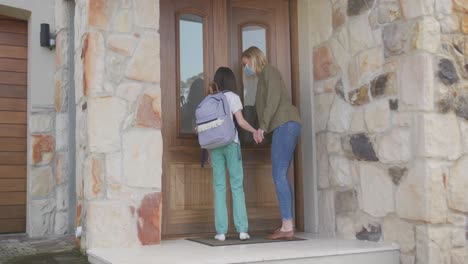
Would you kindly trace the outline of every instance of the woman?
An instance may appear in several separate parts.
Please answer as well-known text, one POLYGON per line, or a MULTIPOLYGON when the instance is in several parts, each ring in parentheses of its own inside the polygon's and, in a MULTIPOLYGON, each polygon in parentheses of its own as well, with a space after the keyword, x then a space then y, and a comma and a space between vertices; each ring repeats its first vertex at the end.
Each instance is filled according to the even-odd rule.
MULTIPOLYGON (((228 228, 228 218, 226 202, 226 176, 225 169, 227 164, 229 172, 233 206, 234 223, 240 240, 248 240, 250 237, 248 233, 248 221, 243 184, 243 169, 239 138, 236 130, 236 136, 234 142, 226 146, 217 148, 210 150, 211 162, 213 170, 214 183, 215 223, 216 234, 215 239, 221 241, 225 241, 228 228)), ((228 67, 220 67, 216 72, 214 78, 214 87, 210 85, 210 93, 222 91, 225 95, 232 114, 231 118, 235 118, 240 127, 252 133, 258 133, 244 118, 241 111, 243 107, 240 98, 236 93, 236 83, 234 73, 228 67)))
POLYGON ((288 177, 288 172, 301 129, 300 118, 297 108, 293 106, 288 95, 285 84, 278 69, 268 64, 266 57, 259 48, 252 46, 243 52, 242 57, 242 62, 244 66, 244 72, 247 77, 255 75, 258 77, 257 90, 255 102, 259 123, 259 128, 254 135, 256 141, 260 141, 264 139, 264 133, 273 133, 272 145, 271 148, 272 172, 281 213, 282 219, 282 226, 267 238, 272 239, 292 239, 294 236, 293 213, 293 200, 292 189, 288 177))

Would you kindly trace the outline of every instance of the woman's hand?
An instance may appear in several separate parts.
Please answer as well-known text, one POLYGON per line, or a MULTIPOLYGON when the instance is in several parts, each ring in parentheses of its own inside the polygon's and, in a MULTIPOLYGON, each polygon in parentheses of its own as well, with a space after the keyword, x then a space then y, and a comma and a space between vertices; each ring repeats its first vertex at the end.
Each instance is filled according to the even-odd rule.
POLYGON ((256 130, 258 131, 255 131, 253 135, 254 137, 255 142, 258 144, 262 142, 264 138, 264 131, 260 129, 256 130))

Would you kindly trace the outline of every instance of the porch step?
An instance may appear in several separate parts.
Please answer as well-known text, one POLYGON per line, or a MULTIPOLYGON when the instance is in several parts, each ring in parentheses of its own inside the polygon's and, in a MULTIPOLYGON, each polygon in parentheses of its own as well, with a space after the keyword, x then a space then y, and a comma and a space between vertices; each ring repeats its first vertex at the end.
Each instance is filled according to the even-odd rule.
POLYGON ((135 248, 103 249, 88 249, 88 259, 91 264, 148 264, 153 263, 182 264, 192 264, 211 263, 215 264, 234 263, 260 263, 309 264, 395 264, 399 264, 399 249, 397 245, 351 240, 320 238, 312 234, 301 234, 297 236, 308 239, 304 241, 285 242, 217 247, 212 247, 185 240, 173 240, 163 241, 161 245, 135 248))

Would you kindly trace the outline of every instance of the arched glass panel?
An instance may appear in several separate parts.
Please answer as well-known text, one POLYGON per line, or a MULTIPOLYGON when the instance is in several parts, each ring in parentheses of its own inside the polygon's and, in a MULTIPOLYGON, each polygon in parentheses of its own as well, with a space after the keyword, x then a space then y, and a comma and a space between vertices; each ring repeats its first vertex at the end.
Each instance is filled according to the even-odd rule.
POLYGON ((190 133, 194 133, 195 123, 195 109, 205 96, 204 91, 204 24, 203 17, 195 14, 181 14, 178 22, 179 30, 178 42, 179 56, 179 69, 180 99, 180 132, 185 134, 190 133))
MULTIPOLYGON (((267 54, 267 33, 266 28, 256 25, 250 25, 242 27, 242 51, 244 51, 250 47, 255 46, 259 48, 266 56, 267 54)), ((257 87, 257 83, 258 79, 254 76, 250 77, 246 77, 244 74, 243 79, 244 95, 244 103, 246 106, 255 104, 255 99, 257 87)))

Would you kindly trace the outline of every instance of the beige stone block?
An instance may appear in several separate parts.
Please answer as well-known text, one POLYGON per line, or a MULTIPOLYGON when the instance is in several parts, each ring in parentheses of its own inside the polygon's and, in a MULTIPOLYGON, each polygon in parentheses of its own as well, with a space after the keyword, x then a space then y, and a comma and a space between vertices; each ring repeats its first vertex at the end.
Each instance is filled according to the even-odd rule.
POLYGON ((464 34, 468 34, 468 15, 467 17, 466 15, 461 18, 461 30, 464 34))
POLYGON ((153 86, 145 91, 144 95, 141 98, 137 109, 136 118, 136 125, 140 127, 157 128, 161 128, 162 119, 161 118, 161 90, 159 86, 153 86))
POLYGON ((120 131, 122 123, 127 113, 127 103, 121 99, 110 97, 100 98, 92 99, 88 101, 88 136, 90 152, 105 153, 117 151, 121 148, 121 131, 120 131))
MULTIPOLYGON (((453 14, 453 15, 443 17, 440 21, 441 31, 441 33, 445 34, 449 34, 456 33, 460 32, 460 28, 459 21, 457 16, 453 14)), ((452 1, 450 0, 449 0, 450 2, 452 1)))
POLYGON ((31 192, 32 196, 37 197, 43 197, 48 195, 52 190, 54 186, 53 181, 53 172, 51 167, 50 166, 47 166, 43 167, 35 167, 31 168, 31 192))
POLYGON ((447 218, 447 212, 446 193, 444 185, 444 178, 448 177, 442 165, 433 161, 423 160, 417 160, 409 168, 408 175, 399 186, 396 192, 396 211, 399 216, 406 219, 419 221, 423 221, 431 223, 444 223, 447 218))
POLYGON ((350 127, 352 115, 352 106, 340 98, 336 96, 330 111, 330 116, 328 120, 328 130, 333 132, 337 132, 339 133, 348 131, 350 127))
POLYGON ((65 235, 68 231, 68 213, 66 212, 57 212, 55 215, 54 234, 57 235, 65 235))
POLYGON ((133 18, 131 11, 128 9, 121 9, 117 14, 114 20, 113 25, 113 30, 117 32, 123 33, 127 33, 131 31, 132 30, 133 22, 132 20, 133 18))
POLYGON ((348 23, 349 37, 350 48, 353 55, 360 51, 365 50, 375 45, 376 43, 373 36, 371 26, 370 28, 369 19, 367 15, 362 15, 356 17, 348 23))
POLYGON ((28 234, 32 237, 39 237, 54 233, 53 232, 53 223, 55 216, 55 205, 53 200, 45 199, 40 200, 30 200, 30 215, 35 216, 30 218, 31 220, 29 224, 29 230, 28 234))
POLYGON ((464 264, 468 263, 468 249, 466 248, 461 248, 457 249, 452 249, 451 252, 451 264, 464 264))
POLYGON ((411 134, 409 128, 394 128, 380 137, 378 141, 378 156, 380 161, 384 163, 402 162, 406 162, 412 158, 412 149, 411 134))
POLYGON ((127 101, 131 104, 136 101, 138 97, 143 89, 143 85, 140 83, 122 83, 117 87, 116 92, 116 96, 127 101))
POLYGON ((364 116, 368 131, 373 133, 378 132, 382 132, 389 128, 391 121, 391 116, 389 106, 387 100, 381 100, 369 105, 365 109, 364 116))
POLYGON ((417 264, 451 264, 450 245, 450 232, 449 228, 445 227, 438 227, 427 225, 416 226, 416 244, 417 264))
POLYGON ((354 223, 352 218, 347 216, 336 215, 336 219, 337 235, 345 239, 351 239, 349 240, 355 239, 356 232, 354 228, 354 223))
POLYGON ((67 210, 69 207, 69 199, 70 195, 69 190, 69 186, 65 184, 63 184, 56 187, 56 203, 57 209, 58 211, 63 210, 67 210))
POLYGON ((439 49, 441 37, 440 31, 441 31, 439 22, 435 18, 431 17, 427 17, 417 22, 414 33, 413 40, 413 47, 416 49, 424 50, 429 52, 434 53, 439 49))
POLYGON ((343 152, 341 142, 341 135, 336 133, 327 133, 326 136, 326 140, 327 152, 330 154, 342 154, 343 152))
POLYGON ((160 49, 160 44, 159 35, 155 33, 148 33, 143 36, 142 40, 137 47, 136 51, 128 65, 125 74, 127 78, 134 80, 146 82, 153 82, 155 83, 160 81, 160 57, 159 53, 160 49))
POLYGON ((467 175, 468 169, 468 156, 462 156, 455 164, 450 171, 450 175, 448 181, 448 203, 450 208, 460 211, 464 212, 468 212, 468 179, 467 175))
POLYGON ((162 159, 162 155, 163 145, 161 132, 159 130, 137 129, 133 129, 123 134, 123 168, 124 176, 128 185, 134 187, 154 188, 161 189, 162 159))
POLYGON ((452 0, 435 0, 435 12, 439 14, 448 15, 452 13, 453 11, 453 4, 452 0))
POLYGON ((106 174, 107 182, 118 183, 122 183, 123 166, 122 165, 122 154, 121 152, 118 152, 114 153, 106 154, 105 161, 106 174))
POLYGON ((362 110, 358 110, 353 112, 351 122, 350 131, 353 132, 365 132, 366 130, 365 122, 364 117, 364 111, 362 110))
POLYGON ((51 132, 52 130, 52 124, 53 118, 51 114, 32 114, 29 121, 30 125, 30 132, 33 133, 42 133, 51 132))
POLYGON ((58 152, 56 156, 55 163, 55 184, 58 185, 68 182, 69 178, 68 177, 68 164, 69 164, 67 152, 62 153, 58 152))
POLYGON ((33 165, 43 165, 50 164, 54 156, 55 151, 54 142, 55 141, 52 135, 44 134, 39 135, 33 135, 31 141, 32 148, 31 155, 31 160, 33 165))
POLYGON ((360 206, 363 211, 375 217, 383 217, 389 213, 393 212, 395 209, 394 199, 393 184, 390 177, 389 177, 384 169, 370 163, 359 163, 360 183, 361 190, 360 195, 360 206))
POLYGON ((383 227, 383 231, 384 241, 388 243, 393 242, 398 243, 400 247, 400 251, 404 253, 409 253, 415 249, 415 229, 413 225, 394 216, 392 216, 384 219, 383 227))
POLYGON ((403 264, 413 264, 415 263, 415 259, 416 259, 414 254, 407 254, 401 253, 400 256, 400 263, 403 264))
POLYGON ((105 191, 105 164, 103 159, 99 156, 95 155, 92 155, 87 157, 85 161, 84 168, 83 183, 84 181, 84 194, 86 199, 91 199, 100 198, 104 197, 105 191))
POLYGON ((468 2, 465 0, 453 0, 454 9, 457 11, 464 12, 466 14, 468 14, 468 2))
POLYGON ((456 227, 458 228, 452 228, 451 233, 451 246, 454 247, 464 247, 467 245, 466 242, 466 228, 460 227, 456 227))
POLYGON ((337 65, 341 70, 341 72, 347 72, 348 66, 349 66, 349 62, 351 58, 348 46, 347 45, 348 41, 347 40, 348 36, 346 30, 342 30, 340 34, 330 40, 330 46, 333 57, 337 65), (344 37, 345 41, 341 41, 344 37))
POLYGON ((425 54, 418 54, 402 58, 399 69, 399 73, 400 101, 410 109, 417 110, 432 110, 434 107, 434 69, 432 56, 425 54))
POLYGON ((330 49, 330 45, 328 42, 327 45, 316 48, 313 52, 313 66, 314 80, 325 80, 333 76, 337 73, 336 67, 334 64, 332 54, 330 49))
POLYGON ((319 191, 318 196, 318 201, 319 229, 319 233, 326 235, 334 235, 336 230, 335 216, 334 203, 334 191, 328 190, 322 190, 324 191, 319 191))
POLYGON ((329 175, 329 157, 326 144, 326 139, 327 137, 325 133, 321 133, 317 135, 316 145, 317 149, 317 165, 318 181, 318 185, 319 189, 325 189, 329 187, 330 186, 329 175))
POLYGON ((331 108, 334 101, 335 94, 331 93, 326 93, 324 94, 319 94, 314 96, 314 104, 315 112, 314 116, 315 122, 315 132, 318 132, 323 131, 327 129, 327 124, 329 120, 331 108))
POLYGON ((461 151, 460 132, 456 116, 452 113, 446 114, 438 114, 435 113, 431 114, 418 114, 416 117, 416 121, 413 127, 412 136, 413 140, 416 144, 416 152, 419 157, 434 157, 455 160, 460 156, 461 151))
POLYGON ((115 14, 119 1, 111 0, 93 0, 88 2, 88 8, 87 12, 88 16, 88 21, 89 26, 94 27, 100 29, 107 30, 109 26, 111 18, 115 14))
POLYGON ((461 133, 461 144, 462 152, 464 153, 468 153, 468 122, 467 122, 463 119, 458 119, 461 133))
POLYGON ((428 15, 432 14, 434 11, 434 0, 400 0, 402 7, 403 14, 405 18, 409 19, 421 16, 428 15))
POLYGON ((159 29, 159 1, 147 0, 139 0, 134 2, 134 9, 136 14, 135 19, 135 24, 140 27, 155 29, 159 29))
POLYGON ((449 212, 448 215, 447 222, 457 227, 466 227, 468 222, 468 216, 462 213, 449 212))
POLYGON ((136 230, 136 220, 132 217, 130 207, 127 203, 120 201, 92 201, 88 202, 87 217, 86 244, 87 248, 100 248, 123 247, 132 247, 140 245, 137 239, 136 230))
POLYGON ((82 54, 83 58, 83 92, 84 96, 100 94, 98 93, 103 91, 103 86, 105 67, 105 54, 104 39, 101 33, 97 32, 89 32, 86 36, 82 54))
POLYGON ((382 46, 376 46, 378 47, 371 48, 364 51, 357 55, 358 71, 359 80, 362 82, 371 77, 376 75, 382 69, 384 62, 384 52, 382 46))
POLYGON ((348 187, 352 185, 353 181, 351 173, 351 165, 349 160, 345 157, 332 155, 333 156, 329 156, 330 169, 329 170, 330 178, 330 182, 332 186, 343 187, 348 187))
POLYGON ((55 147, 57 151, 66 149, 68 147, 69 137, 69 114, 67 113, 58 113, 56 116, 55 130, 56 142, 55 147))
POLYGON ((110 49, 111 50, 120 54, 124 56, 128 56, 132 55, 136 47, 138 39, 136 37, 129 35, 112 35, 108 37, 107 41, 107 45, 110 49))

